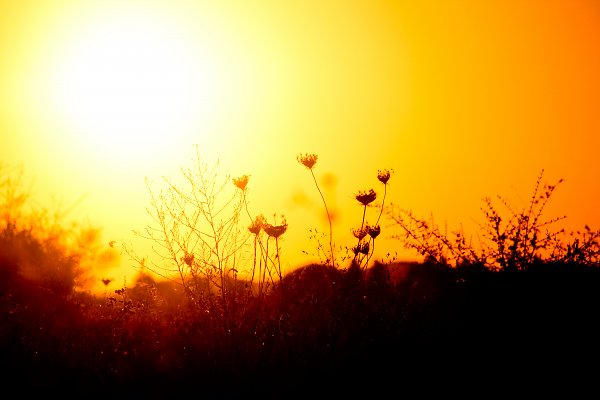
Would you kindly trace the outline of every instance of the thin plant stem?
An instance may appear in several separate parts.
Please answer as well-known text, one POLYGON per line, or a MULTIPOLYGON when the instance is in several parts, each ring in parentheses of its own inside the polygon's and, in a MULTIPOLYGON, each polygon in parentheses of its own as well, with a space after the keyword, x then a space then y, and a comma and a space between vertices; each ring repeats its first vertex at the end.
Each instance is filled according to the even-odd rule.
POLYGON ((278 262, 278 266, 277 264, 278 269, 277 273, 279 278, 280 284, 280 290, 284 290, 282 288, 283 283, 282 279, 281 260, 279 250, 278 237, 275 238, 276 250, 276 257, 278 262))
POLYGON ((385 201, 386 196, 387 192, 387 184, 384 184, 384 193, 381 206, 380 211, 378 218, 376 222, 376 225, 378 225, 383 212, 385 201))
POLYGON ((373 238, 371 239, 372 243, 372 247, 370 253, 367 257, 365 265, 365 269, 369 262, 370 260, 374 254, 375 250, 375 238, 373 238))
POLYGON ((335 267, 334 254, 333 246, 332 231, 332 224, 331 219, 325 199, 323 194, 319 186, 313 171, 311 168, 310 171, 318 191, 323 201, 327 216, 329 224, 329 235, 330 241, 329 239, 330 249, 330 259, 332 267, 335 267))
POLYGON ((361 229, 365 228, 364 227, 364 223, 365 221, 366 211, 367 205, 364 205, 362 220, 361 225, 361 229))
MULTIPOLYGON (((366 211, 367 205, 365 204, 363 209, 363 213, 361 225, 360 230, 362 231, 364 227, 365 219, 366 215, 366 211)), ((358 261, 360 257, 359 254, 361 253, 357 252, 355 255, 354 260, 358 267, 360 267, 360 265, 362 262, 362 260, 358 261)), ((361 238, 359 238, 357 244, 357 250, 360 249, 361 238)))
MULTIPOLYGON (((375 226, 378 226, 379 224, 380 219, 382 215, 385 203, 385 200, 387 192, 387 183, 385 183, 384 186, 384 194, 382 200, 382 202, 379 215, 376 222, 375 226)), ((375 248, 375 237, 373 237, 372 240, 372 248, 370 254, 367 258, 365 267, 367 265, 374 254, 375 248)), ((363 223, 364 221, 364 213, 363 215, 363 223)))

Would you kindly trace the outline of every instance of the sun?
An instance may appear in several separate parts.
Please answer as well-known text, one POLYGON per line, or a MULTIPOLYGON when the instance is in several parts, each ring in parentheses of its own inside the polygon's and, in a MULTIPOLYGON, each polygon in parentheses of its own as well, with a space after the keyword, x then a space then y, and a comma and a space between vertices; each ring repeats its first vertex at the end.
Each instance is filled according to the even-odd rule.
POLYGON ((178 145, 196 130, 202 117, 214 115, 218 94, 218 73, 210 56, 199 51, 184 30, 173 21, 158 14, 134 12, 122 12, 95 17, 79 30, 73 39, 63 46, 62 53, 52 75, 52 101, 57 113, 72 133, 74 142, 80 143, 86 151, 92 151, 118 162, 136 163, 150 160, 178 145))

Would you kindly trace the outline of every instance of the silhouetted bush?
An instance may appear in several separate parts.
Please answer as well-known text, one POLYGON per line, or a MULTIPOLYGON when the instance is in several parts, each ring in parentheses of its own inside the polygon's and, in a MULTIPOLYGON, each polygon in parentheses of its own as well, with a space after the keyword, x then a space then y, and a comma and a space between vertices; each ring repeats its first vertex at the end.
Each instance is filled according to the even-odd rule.
POLYGON ((550 229, 566 216, 545 219, 544 211, 552 195, 563 179, 554 184, 542 183, 543 169, 537 180, 528 205, 522 210, 517 209, 501 196, 496 196, 506 210, 502 213, 489 197, 484 199, 485 205, 482 209, 485 219, 476 238, 476 244, 473 238, 468 238, 462 229, 451 232, 440 229, 433 219, 423 219, 393 204, 387 208, 387 215, 403 232, 395 237, 407 248, 414 250, 430 262, 460 266, 481 266, 494 270, 525 270, 534 265, 539 265, 545 262, 596 266, 600 266, 600 230, 592 230, 587 224, 583 231, 566 233, 564 229, 550 229))

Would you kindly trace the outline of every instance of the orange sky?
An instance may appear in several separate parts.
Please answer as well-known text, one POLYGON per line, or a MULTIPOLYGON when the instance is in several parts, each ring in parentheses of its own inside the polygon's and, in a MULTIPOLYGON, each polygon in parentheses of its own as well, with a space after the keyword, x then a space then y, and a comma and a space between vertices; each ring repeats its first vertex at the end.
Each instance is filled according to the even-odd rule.
MULTIPOLYGON (((600 194, 598 153, 600 137, 600 5, 596 0, 564 1, 252 1, 0 1, 0 161, 22 165, 34 182, 36 201, 72 203, 85 196, 73 214, 103 228, 105 240, 130 240, 132 229, 142 229, 147 222, 145 211, 148 201, 143 177, 173 176, 193 159, 195 143, 207 161, 219 160, 224 174, 251 174, 249 200, 254 213, 284 214, 290 224, 282 242, 284 264, 292 267, 307 261, 301 250, 314 251, 308 229, 327 230, 321 201, 308 171, 295 160, 298 153, 316 153, 320 157, 315 170, 318 178, 334 177, 324 191, 330 207, 338 212, 334 230, 336 244, 354 243, 350 230, 361 222, 362 210, 353 196, 358 190, 383 189, 376 179, 378 169, 393 168, 387 199, 424 217, 432 212, 438 222, 476 231, 483 197, 501 194, 524 206, 542 167, 549 182, 566 179, 554 196, 547 216, 567 214, 570 227, 600 226, 600 194)), ((379 257, 398 246, 394 240, 381 240, 379 257)), ((396 232, 384 226, 382 239, 396 232)))

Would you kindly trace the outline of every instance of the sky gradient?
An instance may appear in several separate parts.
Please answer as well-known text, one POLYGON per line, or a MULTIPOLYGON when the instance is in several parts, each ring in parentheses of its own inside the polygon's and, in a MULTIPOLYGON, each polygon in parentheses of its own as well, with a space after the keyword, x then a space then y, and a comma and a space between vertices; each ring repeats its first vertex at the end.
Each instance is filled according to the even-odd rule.
MULTIPOLYGON (((475 232, 482 219, 482 198, 499 194, 513 201, 517 208, 526 206, 541 169, 549 183, 564 179, 547 210, 548 217, 567 215, 567 228, 600 227, 600 163, 600 3, 594 0, 556 1, 280 1, 0 1, 0 161, 25 167, 26 175, 34 180, 33 193, 38 204, 78 204, 72 214, 102 228, 104 242, 132 240, 130 230, 143 228, 148 222, 145 210, 149 202, 145 180, 179 175, 179 168, 193 163, 196 144, 206 163, 218 162, 224 175, 250 175, 248 198, 253 213, 285 215, 290 227, 281 240, 283 265, 290 269, 311 259, 303 251, 315 251, 308 229, 328 230, 322 203, 309 172, 295 160, 299 153, 316 153, 319 157, 314 171, 334 217, 334 241, 340 245, 353 245, 352 228, 360 224, 363 209, 353 196, 360 190, 374 189, 381 199, 383 187, 377 179, 378 169, 393 169, 386 200, 423 217, 433 214, 437 222, 475 232)), ((384 220, 376 259, 384 259, 388 251, 401 251, 397 241, 387 238, 398 232, 384 220)))

